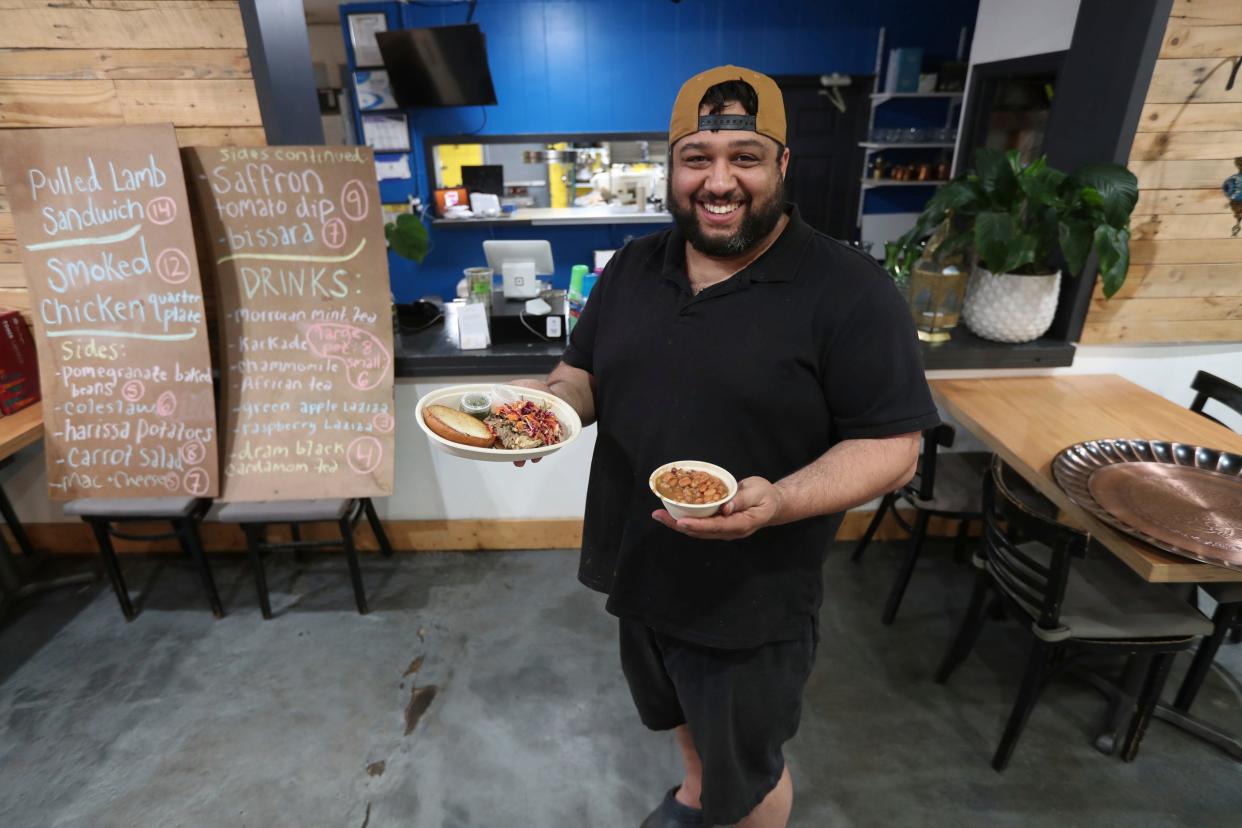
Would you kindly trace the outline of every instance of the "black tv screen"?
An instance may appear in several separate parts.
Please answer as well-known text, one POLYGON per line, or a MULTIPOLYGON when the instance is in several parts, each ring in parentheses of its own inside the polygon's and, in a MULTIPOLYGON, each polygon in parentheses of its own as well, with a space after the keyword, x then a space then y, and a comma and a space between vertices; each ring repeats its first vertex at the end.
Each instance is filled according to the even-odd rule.
POLYGON ((488 63, 485 37, 477 24, 458 25, 400 30, 378 33, 377 40, 395 97, 402 107, 439 107, 496 104, 496 99, 488 63))

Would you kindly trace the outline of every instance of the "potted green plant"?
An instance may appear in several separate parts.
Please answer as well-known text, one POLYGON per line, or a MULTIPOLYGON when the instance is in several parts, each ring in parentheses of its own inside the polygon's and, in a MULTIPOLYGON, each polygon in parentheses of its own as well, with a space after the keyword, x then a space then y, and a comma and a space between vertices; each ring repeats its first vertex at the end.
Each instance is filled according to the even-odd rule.
POLYGON ((1048 166, 1044 157, 1024 166, 1016 151, 978 150, 972 168, 941 188, 929 201, 910 232, 886 246, 886 266, 896 279, 905 278, 919 253, 922 240, 935 228, 948 220, 948 231, 939 251, 943 254, 972 251, 976 262, 967 287, 962 316, 968 328, 980 337, 1000 342, 1025 342, 1039 338, 1049 329, 1055 315, 1062 269, 1073 277, 1082 273, 1092 249, 1096 252, 1105 297, 1111 297, 1123 285, 1129 262, 1129 218, 1138 198, 1137 178, 1125 167, 1114 164, 1089 164, 1068 175, 1048 166))

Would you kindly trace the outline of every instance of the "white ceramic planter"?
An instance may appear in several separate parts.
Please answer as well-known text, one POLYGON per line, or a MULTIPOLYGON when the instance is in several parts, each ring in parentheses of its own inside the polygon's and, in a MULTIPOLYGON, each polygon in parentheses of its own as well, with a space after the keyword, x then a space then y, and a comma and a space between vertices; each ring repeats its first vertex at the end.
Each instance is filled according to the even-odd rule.
POLYGON ((1054 318, 1058 302, 1061 273, 1042 275, 996 274, 976 266, 968 282, 962 315, 965 325, 980 338, 1007 343, 1028 342, 1039 338, 1049 329, 1054 318))

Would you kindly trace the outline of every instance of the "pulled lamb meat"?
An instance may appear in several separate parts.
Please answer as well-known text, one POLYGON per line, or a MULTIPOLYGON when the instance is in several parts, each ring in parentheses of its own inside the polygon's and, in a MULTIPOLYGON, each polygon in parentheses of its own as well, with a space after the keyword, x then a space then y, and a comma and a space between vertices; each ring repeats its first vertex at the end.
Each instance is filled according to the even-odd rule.
POLYGON ((504 449, 528 449, 559 443, 561 438, 561 425, 550 408, 527 400, 510 404, 498 404, 485 421, 495 432, 504 449))

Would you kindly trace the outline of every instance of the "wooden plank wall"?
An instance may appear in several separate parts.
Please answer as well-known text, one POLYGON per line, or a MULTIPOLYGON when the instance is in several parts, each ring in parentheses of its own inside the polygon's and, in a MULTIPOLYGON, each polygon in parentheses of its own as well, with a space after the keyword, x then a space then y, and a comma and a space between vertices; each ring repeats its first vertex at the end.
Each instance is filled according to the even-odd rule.
MULTIPOLYGON (((180 145, 265 144, 238 0, 0 0, 0 129, 91 126, 103 124, 174 123, 180 145)), ((0 181, 0 306, 30 311, 7 195, 0 181)))
POLYGON ((1231 89, 1225 89, 1237 59, 1242 55, 1242 0, 1175 0, 1131 151, 1129 166, 1139 179, 1140 196, 1132 221, 1131 266, 1121 292, 1105 301, 1098 284, 1080 341, 1093 344, 1124 343, 1242 341, 1242 236, 1230 235, 1235 221, 1220 184, 1238 170, 1233 159, 1242 156, 1242 71, 1231 89))

